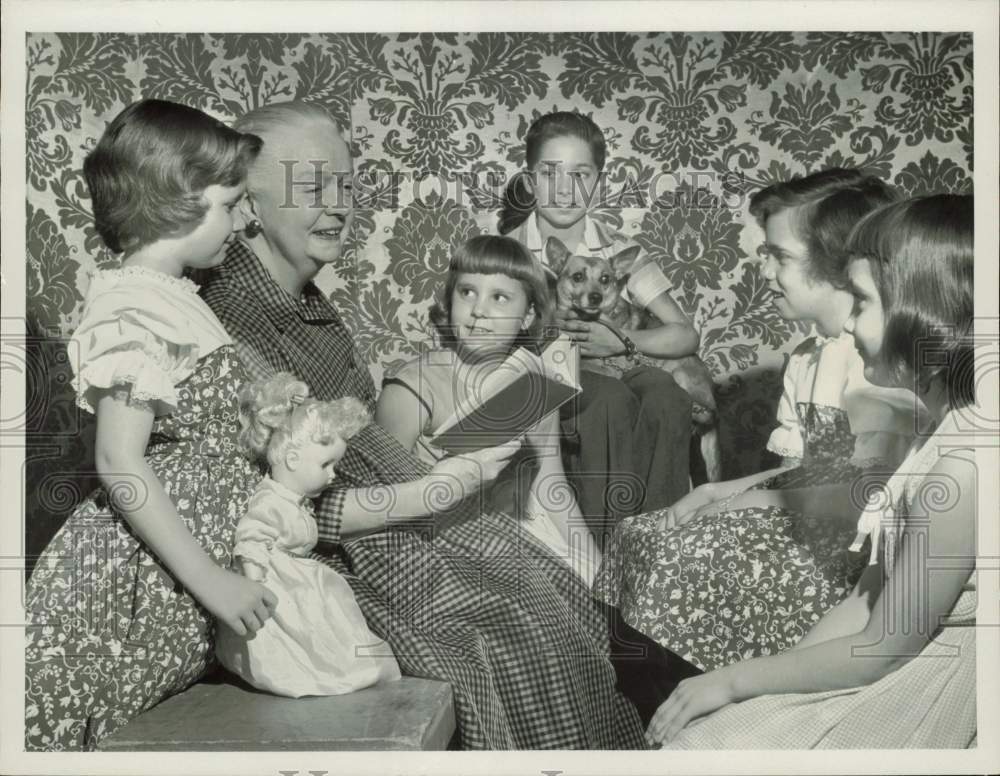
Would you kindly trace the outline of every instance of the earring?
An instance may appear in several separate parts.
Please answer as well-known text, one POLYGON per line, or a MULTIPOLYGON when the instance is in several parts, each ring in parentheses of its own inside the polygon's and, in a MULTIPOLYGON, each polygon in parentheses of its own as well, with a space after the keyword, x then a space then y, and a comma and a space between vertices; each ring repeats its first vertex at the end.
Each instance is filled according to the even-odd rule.
POLYGON ((263 230, 261 222, 257 219, 251 219, 245 226, 243 231, 245 236, 250 239, 257 237, 263 230))

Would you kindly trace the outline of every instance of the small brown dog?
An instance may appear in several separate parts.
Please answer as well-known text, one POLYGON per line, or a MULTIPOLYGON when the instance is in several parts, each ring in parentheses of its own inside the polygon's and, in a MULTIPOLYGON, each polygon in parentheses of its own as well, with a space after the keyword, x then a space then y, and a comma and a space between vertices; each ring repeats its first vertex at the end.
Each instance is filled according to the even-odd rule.
MULTIPOLYGON (((603 324, 620 337, 622 329, 644 329, 657 319, 648 310, 629 303, 622 295, 636 259, 641 251, 640 246, 630 246, 608 259, 572 254, 560 240, 551 236, 544 246, 549 266, 555 274, 554 289, 558 310, 563 313, 570 312, 581 320, 603 324)), ((641 365, 659 368, 671 374, 676 382, 693 399, 692 417, 696 432, 700 437, 701 450, 706 475, 709 481, 718 481, 721 477, 721 457, 718 444, 717 411, 712 376, 703 361, 695 355, 678 358, 654 358, 638 353, 630 357, 625 355, 597 358, 581 358, 581 368, 619 378, 631 369, 641 365)))

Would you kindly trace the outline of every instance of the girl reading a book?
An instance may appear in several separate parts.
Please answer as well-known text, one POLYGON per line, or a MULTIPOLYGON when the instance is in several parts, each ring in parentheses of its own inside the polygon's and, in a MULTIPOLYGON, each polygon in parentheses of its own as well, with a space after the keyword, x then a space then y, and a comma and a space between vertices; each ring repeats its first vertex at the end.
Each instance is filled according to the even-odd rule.
MULTIPOLYGON (((523 245, 511 238, 481 234, 470 239, 453 254, 444 288, 430 315, 440 339, 440 348, 431 349, 386 376, 376 410, 376 421, 422 459, 432 464, 448 454, 431 441, 434 432, 454 416, 460 404, 476 400, 485 381, 520 347, 537 352, 545 325, 551 320, 552 307, 543 270, 523 245)), ((553 412, 541 418, 527 433, 524 447, 493 487, 490 496, 495 508, 515 514, 529 533, 550 551, 565 559, 589 585, 600 559, 590 534, 582 522, 576 501, 566 482, 559 451, 559 415, 553 412)))

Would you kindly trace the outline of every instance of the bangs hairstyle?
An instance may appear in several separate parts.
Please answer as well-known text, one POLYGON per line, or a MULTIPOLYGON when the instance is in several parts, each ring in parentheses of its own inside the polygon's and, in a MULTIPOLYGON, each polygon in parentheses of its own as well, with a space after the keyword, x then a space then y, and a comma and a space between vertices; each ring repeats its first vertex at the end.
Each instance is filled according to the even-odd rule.
POLYGON ((334 133, 341 134, 340 126, 325 109, 317 104, 297 100, 269 104, 250 111, 234 121, 234 128, 240 132, 253 134, 262 140, 263 146, 256 164, 251 167, 248 184, 251 191, 258 191, 264 181, 268 180, 280 170, 279 161, 270 150, 277 145, 276 138, 283 132, 292 127, 298 127, 317 122, 324 122, 330 125, 334 133))
POLYGON ((172 102, 149 99, 129 105, 109 125, 95 148, 84 160, 83 171, 90 192, 96 228, 110 250, 117 253, 134 249, 174 234, 201 221, 209 207, 202 195, 210 185, 233 187, 245 181, 248 167, 262 146, 258 137, 241 133, 196 109, 172 102))
POLYGON ((284 458, 289 449, 299 447, 309 442, 328 444, 335 442, 337 438, 347 441, 370 423, 370 415, 362 402, 354 397, 347 397, 332 401, 324 401, 308 398, 310 388, 293 374, 281 372, 265 379, 245 385, 239 393, 241 430, 239 437, 240 445, 254 462, 272 467, 284 458))
POLYGON ((831 168, 811 175, 772 185, 751 196, 749 210, 763 229, 769 217, 790 208, 796 208, 792 224, 795 234, 807 247, 806 273, 811 280, 843 288, 847 285, 846 269, 849 256, 845 249, 848 237, 859 220, 872 211, 899 200, 897 192, 881 180, 855 169, 831 168))
POLYGON ((883 309, 885 326, 880 359, 900 386, 915 381, 924 388, 932 381, 942 379, 954 408, 975 402, 974 346, 972 341, 974 308, 974 200, 972 196, 941 194, 912 199, 883 208, 862 219, 850 237, 848 247, 853 258, 867 258, 883 309))
POLYGON ((451 324, 451 302, 459 274, 502 274, 520 282, 526 294, 530 308, 536 313, 531 325, 516 338, 513 347, 524 347, 537 352, 547 326, 552 322, 553 307, 544 270, 526 247, 513 238, 493 235, 478 235, 469 239, 455 251, 450 262, 447 278, 440 296, 430 309, 429 318, 445 347, 453 347, 456 341, 451 324))
MULTIPOLYGON (((530 126, 525 136, 526 166, 531 171, 540 161, 541 148, 547 140, 563 137, 575 137, 588 144, 598 173, 603 170, 607 154, 606 140, 600 127, 589 117, 570 111, 557 111, 539 117, 530 126)), ((537 207, 535 197, 526 180, 527 173, 521 171, 513 177, 505 190, 498 228, 500 234, 506 234, 521 225, 537 207)))

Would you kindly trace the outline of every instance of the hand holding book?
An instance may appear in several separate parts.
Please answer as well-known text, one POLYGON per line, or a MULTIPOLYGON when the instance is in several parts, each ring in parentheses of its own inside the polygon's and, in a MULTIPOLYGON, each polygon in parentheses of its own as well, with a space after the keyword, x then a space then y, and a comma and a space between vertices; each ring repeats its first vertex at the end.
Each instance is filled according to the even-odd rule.
POLYGON ((564 335, 550 342, 540 356, 523 349, 516 350, 490 376, 468 401, 460 403, 454 415, 442 424, 431 440, 435 445, 453 454, 460 454, 496 446, 521 436, 580 392, 578 380, 578 352, 576 346, 564 335))

